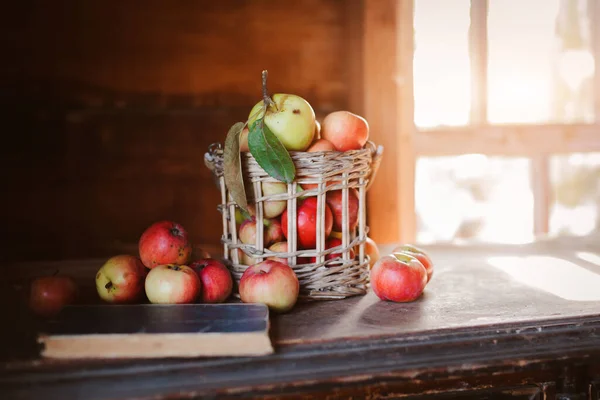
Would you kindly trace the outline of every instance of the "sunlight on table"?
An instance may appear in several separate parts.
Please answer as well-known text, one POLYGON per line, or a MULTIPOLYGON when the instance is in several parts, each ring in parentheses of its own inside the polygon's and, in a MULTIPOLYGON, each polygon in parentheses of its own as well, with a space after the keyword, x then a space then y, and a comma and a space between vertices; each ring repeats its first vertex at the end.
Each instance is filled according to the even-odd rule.
POLYGON ((600 275, 567 260, 548 256, 504 257, 488 257, 487 262, 494 267, 508 274, 517 281, 529 286, 546 292, 567 300, 578 301, 600 301, 600 275))

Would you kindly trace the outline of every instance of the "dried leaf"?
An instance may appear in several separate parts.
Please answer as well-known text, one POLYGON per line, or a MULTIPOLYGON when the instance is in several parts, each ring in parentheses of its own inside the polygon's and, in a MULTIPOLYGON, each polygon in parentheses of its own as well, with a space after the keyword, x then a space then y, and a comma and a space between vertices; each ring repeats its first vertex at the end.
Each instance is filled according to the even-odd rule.
POLYGON ((295 166, 287 150, 276 136, 271 131, 261 118, 255 121, 250 128, 248 139, 248 143, 250 152, 254 157, 259 165, 272 177, 277 180, 289 183, 293 182, 295 175, 295 166))
POLYGON ((223 156, 224 160, 224 177, 227 188, 232 198, 241 209, 247 210, 247 202, 242 173, 240 147, 240 134, 245 125, 243 122, 236 122, 229 130, 225 142, 224 152, 223 156))

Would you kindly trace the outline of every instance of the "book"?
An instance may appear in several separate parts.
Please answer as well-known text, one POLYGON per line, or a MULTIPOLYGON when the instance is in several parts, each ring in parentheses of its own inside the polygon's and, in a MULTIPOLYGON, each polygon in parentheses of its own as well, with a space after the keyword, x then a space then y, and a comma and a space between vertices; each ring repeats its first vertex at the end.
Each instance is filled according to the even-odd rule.
POLYGON ((269 311, 265 304, 235 304, 192 304, 170 305, 150 304, 128 305, 78 305, 65 307, 56 318, 49 320, 38 334, 38 342, 42 344, 41 356, 50 358, 140 358, 189 357, 253 356, 270 354, 274 352, 269 335, 269 311))

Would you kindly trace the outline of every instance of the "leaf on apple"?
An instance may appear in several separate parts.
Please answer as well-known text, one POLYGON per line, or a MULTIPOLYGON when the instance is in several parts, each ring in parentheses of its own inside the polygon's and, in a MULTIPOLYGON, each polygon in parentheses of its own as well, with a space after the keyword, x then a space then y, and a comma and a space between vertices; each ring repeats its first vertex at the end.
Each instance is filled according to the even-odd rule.
POLYGON ((263 168, 268 175, 280 181, 292 183, 295 177, 295 166, 287 150, 280 141, 264 123, 263 119, 261 118, 255 121, 250 128, 248 136, 248 144, 250 152, 256 160, 259 165, 263 168))
POLYGON ((224 179, 229 192, 233 200, 242 210, 246 210, 248 206, 244 185, 241 165, 240 140, 240 135, 245 125, 243 122, 236 122, 229 130, 226 138, 223 157, 224 161, 224 179))

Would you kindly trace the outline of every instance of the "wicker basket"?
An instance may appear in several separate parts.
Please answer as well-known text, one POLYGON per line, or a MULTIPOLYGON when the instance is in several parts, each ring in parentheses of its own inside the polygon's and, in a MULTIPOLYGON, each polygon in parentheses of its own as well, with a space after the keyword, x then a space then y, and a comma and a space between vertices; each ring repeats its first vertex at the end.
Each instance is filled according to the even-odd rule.
MULTIPOLYGON (((367 289, 369 267, 369 257, 365 253, 365 242, 368 231, 366 223, 366 192, 372 183, 381 160, 383 148, 369 141, 364 149, 344 152, 289 152, 296 167, 296 180, 287 186, 287 193, 266 196, 262 195, 262 182, 277 182, 262 169, 251 154, 247 152, 241 154, 242 169, 248 201, 253 204, 256 221, 262 221, 264 201, 287 201, 288 227, 287 252, 273 252, 265 248, 263 241, 263 223, 257 223, 256 244, 243 244, 238 238, 238 228, 235 217, 237 205, 230 199, 223 174, 223 152, 221 144, 213 144, 205 155, 205 164, 212 172, 221 192, 221 203, 218 208, 222 215, 223 231, 222 239, 224 255, 237 285, 243 273, 248 267, 248 258, 258 262, 270 257, 285 258, 300 280, 300 299, 333 299, 365 294, 367 289), (297 209, 303 197, 317 196, 316 247, 311 249, 299 248, 297 237, 297 209), (342 190, 342 230, 336 233, 342 244, 327 250, 325 246, 325 209, 327 192, 342 190), (355 188, 358 193, 358 225, 352 232, 349 228, 348 201, 349 188, 355 188), (340 256, 326 260, 326 256, 333 253, 340 256), (355 257, 351 258, 350 251, 354 251, 355 257)), ((237 297, 237 288, 233 291, 237 297)))

